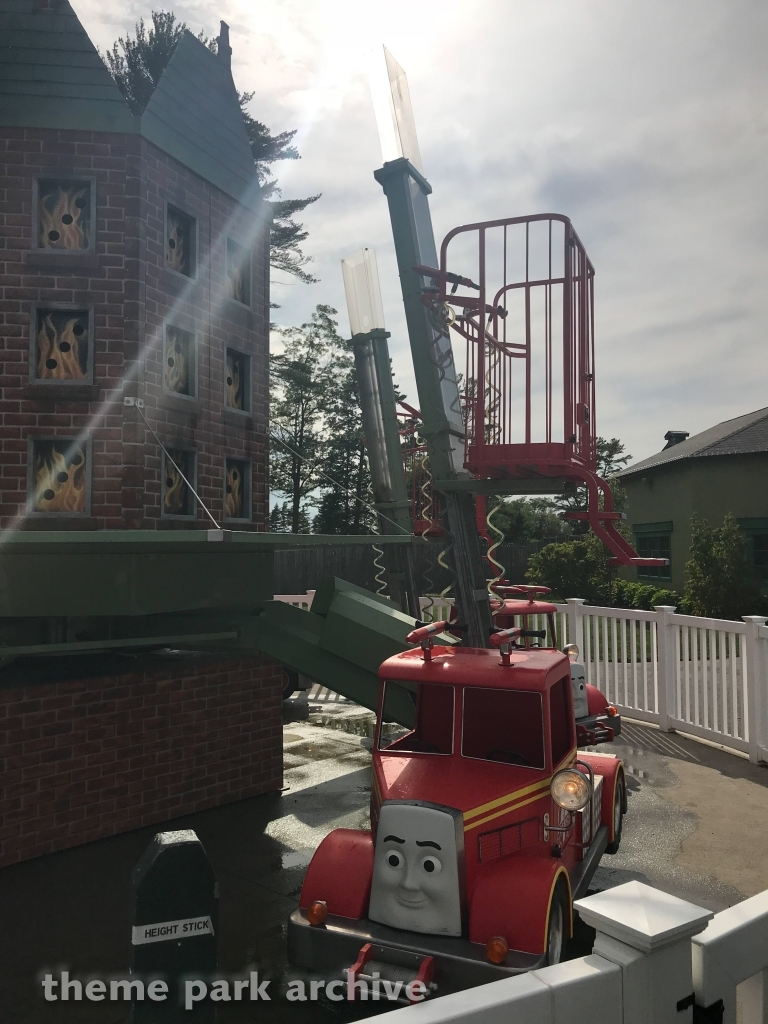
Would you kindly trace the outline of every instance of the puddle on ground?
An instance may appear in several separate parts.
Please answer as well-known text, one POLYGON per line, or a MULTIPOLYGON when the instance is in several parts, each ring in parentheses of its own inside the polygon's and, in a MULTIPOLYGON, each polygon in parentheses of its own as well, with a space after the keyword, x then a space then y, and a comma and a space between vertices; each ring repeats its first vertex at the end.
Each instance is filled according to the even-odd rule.
POLYGON ((327 742, 304 741, 300 743, 291 744, 290 750, 285 753, 295 756, 302 757, 312 760, 317 760, 338 757, 357 749, 353 747, 341 746, 335 743, 327 742))
POLYGON ((315 848, 283 851, 281 855, 283 869, 303 868, 307 866, 315 852, 315 848))
POLYGON ((300 741, 304 738, 299 734, 287 732, 284 732, 283 737, 283 741, 284 745, 300 741))

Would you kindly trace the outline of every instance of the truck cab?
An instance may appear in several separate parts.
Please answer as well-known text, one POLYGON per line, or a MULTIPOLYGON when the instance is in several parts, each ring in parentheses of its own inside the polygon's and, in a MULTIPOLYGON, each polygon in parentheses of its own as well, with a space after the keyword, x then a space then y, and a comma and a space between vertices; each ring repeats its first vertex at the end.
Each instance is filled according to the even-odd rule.
POLYGON ((584 894, 603 853, 618 849, 626 800, 623 766, 616 756, 578 752, 570 658, 554 648, 527 646, 521 628, 502 631, 494 639, 499 649, 472 649, 434 644, 441 623, 410 634, 422 647, 390 657, 380 668, 380 694, 373 757, 370 831, 337 829, 322 841, 308 869, 298 909, 289 922, 289 959, 300 966, 366 978, 372 962, 382 977, 389 970, 427 979, 432 991, 446 992, 562 960, 572 928, 572 902, 584 894))
MULTIPOLYGON (((520 626, 524 632, 518 644, 525 647, 536 645, 557 648, 556 605, 542 598, 550 593, 550 588, 538 585, 519 584, 514 586, 503 585, 498 588, 502 596, 494 602, 494 621, 498 629, 520 626)), ((584 746, 613 741, 621 732, 621 718, 616 708, 610 704, 600 690, 587 682, 584 664, 579 659, 580 653, 576 643, 564 644, 563 650, 571 659, 571 676, 578 745, 584 746)))

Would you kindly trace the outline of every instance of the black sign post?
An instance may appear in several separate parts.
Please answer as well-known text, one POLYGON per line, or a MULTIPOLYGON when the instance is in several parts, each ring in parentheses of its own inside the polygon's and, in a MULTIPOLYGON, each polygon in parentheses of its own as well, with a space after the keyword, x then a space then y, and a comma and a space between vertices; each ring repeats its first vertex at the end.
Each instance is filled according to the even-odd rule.
POLYGON ((133 1024, 168 1024, 179 1021, 214 1024, 216 1005, 205 995, 217 965, 218 919, 218 887, 212 866, 194 830, 158 833, 133 871, 135 911, 132 933, 133 955, 133 978, 144 983, 133 991, 133 1024), (163 999, 163 985, 152 982, 164 982, 168 989, 163 999))

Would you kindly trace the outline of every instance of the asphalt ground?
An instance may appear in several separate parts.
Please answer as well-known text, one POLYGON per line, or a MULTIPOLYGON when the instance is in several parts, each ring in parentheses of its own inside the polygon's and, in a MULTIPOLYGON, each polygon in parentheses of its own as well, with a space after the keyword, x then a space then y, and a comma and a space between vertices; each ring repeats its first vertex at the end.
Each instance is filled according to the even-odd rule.
MULTIPOLYGON (((318 842, 335 827, 366 827, 370 792, 369 716, 355 705, 310 703, 310 719, 285 722, 285 790, 146 828, 0 870, 0 1021, 4 1024, 114 1024, 128 1020, 127 1008, 117 1003, 44 1002, 40 982, 43 972, 68 969, 74 977, 126 975, 131 963, 131 871, 156 832, 192 827, 204 844, 220 883, 219 966, 222 973, 239 974, 258 967, 261 978, 273 978, 271 1003, 230 1002, 218 1004, 218 1024, 259 1020, 260 1024, 321 1024, 358 1019, 385 1008, 369 1004, 289 1003, 277 993, 291 973, 285 958, 285 922, 297 903, 305 868, 318 842)), ((678 735, 668 735, 635 723, 625 723, 624 735, 606 749, 622 757, 627 767, 629 806, 620 853, 604 859, 593 882, 597 890, 635 878, 717 911, 768 887, 768 863, 763 853, 768 835, 768 771, 734 755, 678 735)), ((590 931, 581 927, 573 954, 589 952, 590 931)), ((293 717, 301 717, 301 699, 293 707, 293 717)))

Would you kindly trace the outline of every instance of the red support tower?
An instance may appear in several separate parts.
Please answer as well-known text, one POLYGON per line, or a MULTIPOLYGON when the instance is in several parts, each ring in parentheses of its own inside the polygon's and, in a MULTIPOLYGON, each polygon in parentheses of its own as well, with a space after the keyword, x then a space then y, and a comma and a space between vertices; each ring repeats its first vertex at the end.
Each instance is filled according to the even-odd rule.
POLYGON ((463 338, 466 349, 466 419, 465 466, 479 480, 521 481, 520 490, 531 494, 538 482, 543 493, 561 488, 563 482, 586 486, 588 510, 566 514, 567 518, 584 519, 613 554, 608 562, 621 565, 660 565, 666 560, 641 558, 614 525, 622 516, 614 511, 610 486, 597 475, 594 350, 594 269, 569 219, 553 213, 459 226, 447 234, 440 249, 440 268, 414 267, 432 281, 422 296, 435 324, 463 338))

